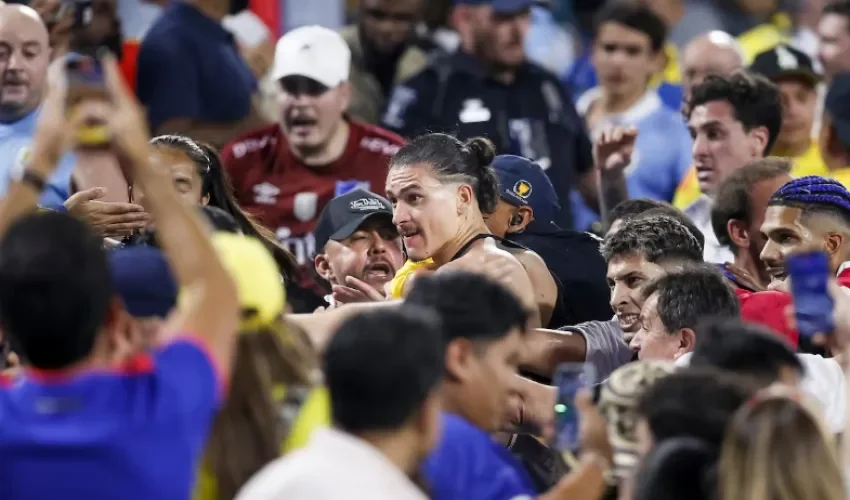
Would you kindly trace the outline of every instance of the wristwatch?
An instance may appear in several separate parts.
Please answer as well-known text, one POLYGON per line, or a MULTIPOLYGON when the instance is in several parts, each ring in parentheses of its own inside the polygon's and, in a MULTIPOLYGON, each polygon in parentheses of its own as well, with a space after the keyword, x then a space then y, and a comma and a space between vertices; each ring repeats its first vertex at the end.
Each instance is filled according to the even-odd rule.
POLYGON ((24 168, 12 173, 12 180, 23 184, 29 186, 39 193, 43 191, 47 185, 46 177, 41 174, 29 169, 24 168))

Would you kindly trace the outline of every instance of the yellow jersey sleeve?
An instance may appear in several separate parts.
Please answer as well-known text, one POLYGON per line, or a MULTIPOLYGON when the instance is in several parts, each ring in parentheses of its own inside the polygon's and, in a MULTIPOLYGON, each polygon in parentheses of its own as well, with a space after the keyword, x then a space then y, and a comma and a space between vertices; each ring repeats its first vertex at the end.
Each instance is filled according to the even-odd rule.
POLYGON ((390 292, 392 298, 403 298, 404 294, 404 288, 409 278, 415 271, 433 264, 433 259, 429 259, 419 262, 415 262, 410 260, 406 261, 404 265, 399 269, 390 283, 390 292))
POLYGON ((676 189, 672 203, 677 209, 683 210, 694 202, 700 197, 701 193, 696 175, 696 169, 691 167, 676 189))

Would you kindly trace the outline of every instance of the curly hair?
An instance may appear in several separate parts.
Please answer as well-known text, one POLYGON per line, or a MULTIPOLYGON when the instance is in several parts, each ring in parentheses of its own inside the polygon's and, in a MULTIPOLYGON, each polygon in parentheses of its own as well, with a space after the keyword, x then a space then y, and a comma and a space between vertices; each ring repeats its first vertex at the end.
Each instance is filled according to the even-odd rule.
POLYGON ((618 231, 608 236, 601 247, 601 251, 607 263, 613 258, 624 255, 635 254, 643 256, 648 262, 658 262, 662 260, 675 259, 698 263, 703 261, 703 251, 698 239, 694 235, 683 223, 668 215, 655 215, 657 216, 626 220, 618 231))
POLYGON ((741 123, 746 132, 758 127, 765 127, 768 132, 768 138, 763 154, 767 155, 772 148, 779 134, 782 122, 782 110, 781 97, 777 86, 762 76, 743 71, 739 71, 728 75, 710 75, 702 82, 692 89, 690 100, 685 108, 688 120, 692 111, 696 107, 714 101, 725 101, 732 107, 735 119, 741 123))

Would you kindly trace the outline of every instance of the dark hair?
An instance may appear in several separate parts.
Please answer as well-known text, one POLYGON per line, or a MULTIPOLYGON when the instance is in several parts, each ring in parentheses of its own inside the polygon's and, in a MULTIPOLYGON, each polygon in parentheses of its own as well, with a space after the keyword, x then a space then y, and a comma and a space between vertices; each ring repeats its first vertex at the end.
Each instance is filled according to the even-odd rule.
POLYGON ((163 135, 154 138, 149 142, 155 147, 167 148, 179 151, 188 157, 196 166, 202 181, 202 196, 209 196, 208 205, 222 209, 235 219, 244 234, 259 239, 272 254, 283 275, 290 279, 298 273, 297 262, 292 254, 280 245, 274 233, 260 224, 240 207, 233 194, 233 185, 214 146, 179 135, 163 135))
POLYGON ((822 16, 829 14, 833 14, 843 16, 850 19, 850 1, 844 0, 837 0, 831 2, 824 6, 822 13, 822 16))
POLYGON ((659 216, 666 216, 676 220, 686 227, 689 231, 697 240, 701 252, 704 250, 705 238, 704 234, 684 212, 672 206, 663 206, 648 210, 641 214, 634 217, 634 219, 651 218, 659 216))
POLYGON ((653 294, 658 294, 657 311, 666 331, 671 332, 685 328, 695 329, 702 319, 708 317, 736 318, 740 316, 740 305, 736 295, 718 269, 714 265, 702 264, 688 267, 680 271, 672 272, 663 276, 646 286, 642 292, 644 301, 653 294))
POLYGON ((669 207, 674 208, 670 204, 665 202, 646 198, 636 198, 622 201, 613 208, 610 212, 610 219, 612 224, 617 221, 630 219, 647 211, 652 209, 664 207, 669 207))
POLYGON ((660 215, 649 218, 637 218, 624 221, 622 227, 616 232, 607 236, 601 247, 601 252, 607 263, 615 257, 631 254, 642 255, 647 261, 655 263, 664 260, 681 260, 691 262, 703 262, 703 251, 697 239, 685 225, 670 216, 660 215))
POLYGON ((243 485, 266 464, 280 456, 282 444, 292 428, 312 390, 317 386, 318 360, 309 340, 297 327, 281 321, 257 331, 240 332, 236 340, 236 352, 228 396, 218 413, 208 440, 203 461, 215 478, 217 498, 221 500, 234 498, 243 485), (283 396, 276 391, 284 389, 283 396))
POLYGON ((696 330, 698 339, 690 362, 691 367, 709 366, 753 378, 764 387, 778 381, 781 367, 790 367, 802 375, 805 369, 793 349, 775 334, 758 325, 745 323, 737 319, 713 319, 701 323, 696 330))
POLYGON ((782 121, 782 105, 778 87, 763 76, 743 71, 738 71, 729 75, 708 75, 705 80, 692 89, 690 100, 686 106, 688 118, 695 107, 714 101, 725 101, 731 106, 735 119, 741 123, 744 130, 748 132, 757 127, 765 127, 768 132, 768 139, 762 154, 767 155, 772 148, 778 136, 782 121))
POLYGON ((718 451, 701 440, 688 437, 665 440, 653 448, 642 461, 635 475, 634 500, 680 500, 684 498, 691 500, 716 500, 717 482, 717 469, 718 451))
POLYGON ((419 410, 441 380, 444 369, 444 344, 441 337, 440 322, 432 310, 405 305, 401 308, 369 311, 353 317, 342 324, 331 339, 324 358, 324 371, 329 392, 334 423, 344 430, 355 434, 366 431, 392 431, 404 426, 419 410))
POLYGON ((616 23, 649 36, 652 52, 657 52, 662 48, 667 37, 667 27, 663 20, 650 8, 641 2, 611 2, 596 15, 593 35, 595 40, 598 36, 599 32, 605 23, 616 23))
POLYGON ((786 206, 800 209, 805 217, 818 214, 830 216, 837 219, 846 225, 850 225, 850 192, 840 183, 834 180, 818 176, 806 176, 788 181, 769 199, 768 206, 786 206))
POLYGON ((727 228, 729 220, 741 220, 751 224, 753 216, 750 198, 750 194, 756 184, 785 175, 789 175, 792 167, 791 161, 785 158, 771 157, 756 160, 733 172, 720 183, 716 190, 715 199, 711 211, 711 222, 713 230, 720 244, 730 248, 734 252, 738 251, 729 236, 727 228))
POLYGON ((681 437, 693 437, 701 440, 714 449, 719 450, 727 427, 737 409, 748 400, 757 388, 752 384, 732 374, 718 370, 701 368, 689 368, 659 379, 642 394, 638 406, 638 413, 646 419, 657 447, 664 440, 681 437))
POLYGON ((110 270, 102 239, 84 223, 67 214, 51 211, 42 211, 21 217, 12 224, 0 242, 0 326, 11 339, 25 361, 38 369, 60 369, 68 367, 90 355, 106 318, 113 290, 110 270))
POLYGON ((427 275, 417 278, 411 291, 406 298, 405 304, 434 308, 441 319, 444 338, 447 342, 460 338, 466 338, 472 340, 495 341, 505 337, 511 329, 518 328, 524 331, 529 315, 515 295, 500 285, 481 275, 464 272, 427 275))
POLYGON ((494 169, 490 166, 496 154, 495 147, 491 141, 485 138, 478 137, 462 142, 450 135, 441 133, 431 133, 417 137, 399 149, 391 160, 391 168, 395 168, 423 163, 430 165, 439 180, 444 183, 463 182, 472 186, 482 214, 489 214, 495 210, 499 200, 498 182, 494 169))

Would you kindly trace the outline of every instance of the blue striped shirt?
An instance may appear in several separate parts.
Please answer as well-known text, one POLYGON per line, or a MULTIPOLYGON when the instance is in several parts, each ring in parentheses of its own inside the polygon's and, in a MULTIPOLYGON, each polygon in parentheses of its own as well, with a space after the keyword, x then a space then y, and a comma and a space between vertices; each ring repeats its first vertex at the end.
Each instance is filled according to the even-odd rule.
MULTIPOLYGON (((23 168, 29 157, 40 110, 36 110, 14 123, 0 123, 0 198, 5 197, 8 191, 11 179, 16 170, 23 168)), ((41 197, 39 204, 45 208, 61 208, 64 202, 70 195, 70 185, 71 177, 76 161, 74 155, 67 154, 61 158, 57 169, 48 181, 48 185, 41 197)))

